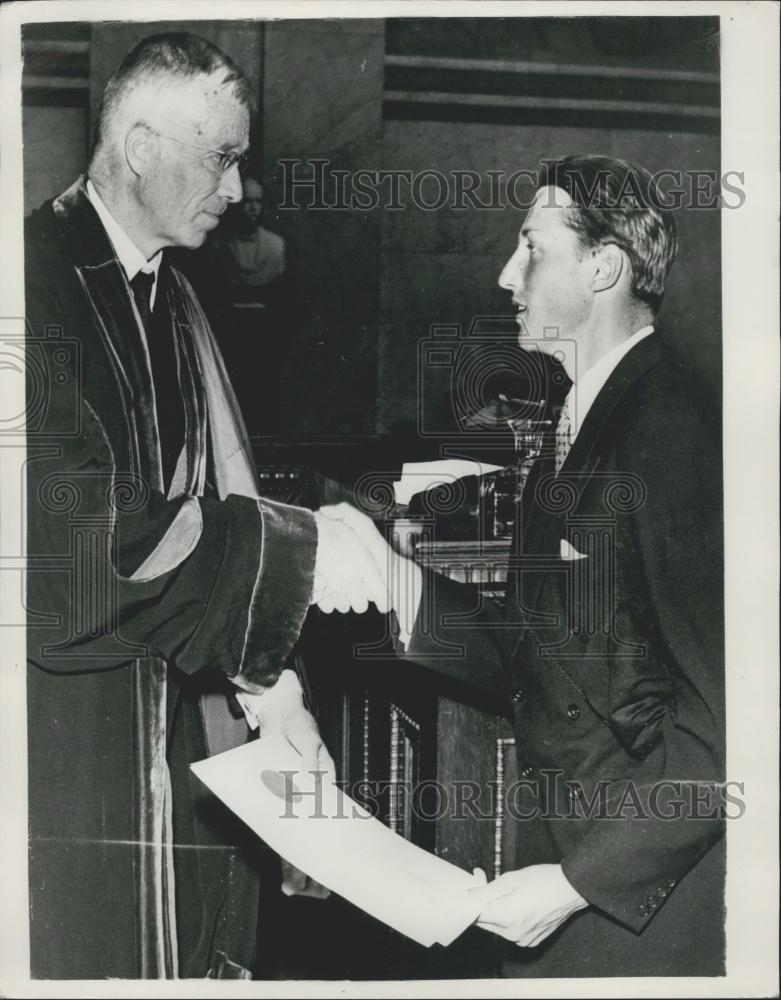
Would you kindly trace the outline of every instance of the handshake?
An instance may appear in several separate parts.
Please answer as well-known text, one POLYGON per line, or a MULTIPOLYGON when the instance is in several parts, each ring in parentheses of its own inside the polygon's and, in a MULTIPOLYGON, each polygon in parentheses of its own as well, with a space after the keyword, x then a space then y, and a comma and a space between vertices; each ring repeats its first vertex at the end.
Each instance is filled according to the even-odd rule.
POLYGON ((311 602, 327 613, 334 611, 364 613, 372 601, 381 613, 395 612, 403 633, 410 633, 416 617, 422 588, 420 569, 416 564, 395 552, 377 529, 371 519, 347 503, 323 507, 315 513, 318 535, 314 588, 311 602))

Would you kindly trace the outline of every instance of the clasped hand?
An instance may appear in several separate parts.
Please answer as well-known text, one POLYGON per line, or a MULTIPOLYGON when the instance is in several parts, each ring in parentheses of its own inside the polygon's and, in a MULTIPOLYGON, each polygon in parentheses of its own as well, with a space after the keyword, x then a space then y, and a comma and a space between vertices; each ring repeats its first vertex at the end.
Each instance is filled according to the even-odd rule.
POLYGON ((348 504, 341 503, 321 508, 315 513, 318 535, 314 588, 311 602, 327 613, 334 611, 364 613, 368 608, 369 602, 373 602, 382 614, 392 609, 391 586, 391 564, 395 554, 369 518, 348 504))

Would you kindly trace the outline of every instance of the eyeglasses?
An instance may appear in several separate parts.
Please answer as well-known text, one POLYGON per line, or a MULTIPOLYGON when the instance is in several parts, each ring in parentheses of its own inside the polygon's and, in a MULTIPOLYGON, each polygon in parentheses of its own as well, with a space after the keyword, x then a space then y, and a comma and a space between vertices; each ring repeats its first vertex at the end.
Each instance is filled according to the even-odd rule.
POLYGON ((249 162, 248 152, 240 154, 234 151, 226 151, 203 146, 185 141, 150 128, 150 130, 159 136, 183 145, 206 152, 215 157, 219 172, 225 173, 236 165, 241 175, 245 173, 249 162))

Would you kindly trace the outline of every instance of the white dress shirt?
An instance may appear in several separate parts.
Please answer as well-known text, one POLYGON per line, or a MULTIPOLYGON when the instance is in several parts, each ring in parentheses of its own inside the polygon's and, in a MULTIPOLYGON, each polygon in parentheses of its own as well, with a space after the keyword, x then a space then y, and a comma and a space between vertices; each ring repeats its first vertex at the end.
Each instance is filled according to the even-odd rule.
POLYGON ((147 260, 144 255, 125 232, 101 199, 91 180, 88 178, 86 186, 87 196, 95 209, 116 253, 117 257, 125 272, 128 282, 131 282, 139 271, 150 273, 154 276, 150 300, 150 308, 154 307, 159 269, 162 259, 162 249, 151 260, 147 260))

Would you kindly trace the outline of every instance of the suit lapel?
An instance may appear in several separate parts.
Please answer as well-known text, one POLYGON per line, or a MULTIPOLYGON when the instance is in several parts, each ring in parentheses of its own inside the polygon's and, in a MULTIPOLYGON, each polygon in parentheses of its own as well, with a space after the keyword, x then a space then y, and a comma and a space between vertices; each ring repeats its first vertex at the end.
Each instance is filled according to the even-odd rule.
POLYGON ((523 584, 521 588, 518 572, 509 574, 507 592, 508 614, 516 620, 524 614, 518 603, 521 593, 526 611, 537 608, 540 592, 549 572, 561 569, 560 542, 566 536, 567 519, 594 474, 603 464, 604 453, 616 430, 610 419, 628 391, 647 372, 666 359, 666 352, 657 334, 651 334, 629 351, 619 363, 598 395, 587 415, 558 476, 554 475, 552 446, 548 448, 549 454, 540 458, 531 471, 524 493, 522 516, 516 519, 519 526, 512 550, 523 575, 523 584))
POLYGON ((581 472, 590 466, 595 467, 592 458, 595 448, 604 437, 603 433, 613 412, 632 385, 647 372, 665 359, 666 352, 657 333, 644 338, 622 358, 595 399, 562 467, 560 475, 581 472))

